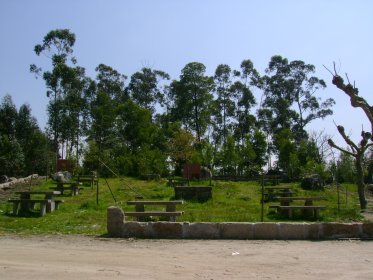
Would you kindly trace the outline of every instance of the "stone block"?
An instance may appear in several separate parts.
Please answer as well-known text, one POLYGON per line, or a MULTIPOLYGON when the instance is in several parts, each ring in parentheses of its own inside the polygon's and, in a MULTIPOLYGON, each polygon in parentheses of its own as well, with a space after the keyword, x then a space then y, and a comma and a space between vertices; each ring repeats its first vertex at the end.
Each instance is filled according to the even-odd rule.
POLYGON ((184 223, 183 226, 183 238, 202 239, 216 239, 220 237, 219 223, 184 223))
POLYGON ((152 236, 149 224, 145 222, 138 222, 132 221, 134 222, 125 222, 123 226, 123 228, 122 237, 126 237, 145 238, 152 238, 152 236))
POLYGON ((121 237, 123 229, 124 219, 124 213, 122 209, 117 207, 112 206, 107 208, 107 229, 109 236, 116 237, 121 237))
POLYGON ((322 234, 320 237, 323 239, 329 239, 348 238, 358 238, 360 235, 359 228, 359 224, 353 223, 322 223, 321 226, 322 230, 322 234))
POLYGON ((279 223, 279 226, 278 239, 287 240, 304 240, 307 234, 307 225, 304 223, 279 223))
POLYGON ((157 222, 153 223, 149 223, 150 231, 153 238, 174 238, 181 239, 183 235, 183 227, 181 223, 171 222, 157 222))
POLYGON ((256 223, 254 226, 254 239, 265 239, 263 240, 270 239, 277 239, 278 233, 278 224, 276 223, 256 223))
POLYGON ((254 235, 254 224, 252 223, 221 223, 220 226, 220 238, 225 239, 253 239, 254 235))
POLYGON ((373 238, 373 223, 363 223, 361 226, 362 231, 361 233, 361 237, 364 238, 373 238))
POLYGON ((311 224, 307 224, 306 231, 305 239, 314 240, 318 240, 320 239, 321 231, 321 227, 319 223, 309 223, 311 224))

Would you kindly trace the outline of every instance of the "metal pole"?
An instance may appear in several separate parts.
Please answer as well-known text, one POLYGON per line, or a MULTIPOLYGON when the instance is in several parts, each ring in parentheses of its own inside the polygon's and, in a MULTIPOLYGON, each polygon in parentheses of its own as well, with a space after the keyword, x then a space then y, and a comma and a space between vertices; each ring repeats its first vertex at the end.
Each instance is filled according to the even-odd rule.
POLYGON ((264 222, 264 176, 262 172, 261 183, 261 222, 264 222))
POLYGON ((96 204, 98 207, 99 201, 99 183, 97 180, 96 189, 96 204))

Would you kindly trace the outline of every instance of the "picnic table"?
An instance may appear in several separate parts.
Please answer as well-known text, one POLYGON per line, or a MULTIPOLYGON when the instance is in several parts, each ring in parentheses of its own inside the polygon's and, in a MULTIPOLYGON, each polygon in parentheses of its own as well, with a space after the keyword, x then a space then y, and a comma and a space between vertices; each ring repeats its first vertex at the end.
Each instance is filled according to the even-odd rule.
POLYGON ((300 197, 279 197, 277 198, 280 203, 281 206, 289 206, 291 202, 296 201, 304 201, 304 205, 307 206, 311 206, 313 205, 313 201, 316 201, 327 200, 323 197, 304 197, 298 196, 300 197))
POLYGON ((188 179, 184 178, 169 178, 168 181, 167 185, 171 187, 180 186, 185 186, 189 185, 189 183, 188 179))
POLYGON ((169 221, 171 221, 175 222, 176 220, 176 216, 180 216, 184 213, 181 211, 176 211, 176 205, 184 204, 182 200, 172 201, 144 201, 140 200, 138 201, 129 201, 128 200, 127 205, 135 205, 135 212, 125 212, 125 216, 129 216, 136 217, 137 221, 144 221, 144 218, 148 217, 157 216, 168 217, 169 221), (145 211, 145 206, 149 206, 150 205, 160 206, 164 206, 166 207, 165 211, 145 211))
POLYGON ((50 189, 52 189, 56 191, 59 191, 62 196, 66 190, 71 191, 70 195, 73 196, 78 195, 80 189, 77 183, 75 182, 58 182, 54 184, 57 186, 53 187, 50 187, 50 189))
POLYGON ((292 196, 292 187, 288 186, 274 186, 270 187, 265 187, 264 189, 265 193, 264 194, 264 200, 268 201, 272 201, 278 198, 279 197, 288 197, 292 196))
POLYGON ((76 181, 79 185, 79 183, 85 184, 83 183, 88 183, 92 190, 95 184, 97 187, 98 181, 98 180, 96 176, 94 175, 78 175, 76 181))
POLYGON ((325 198, 321 197, 279 197, 277 198, 280 203, 280 205, 271 205, 268 207, 277 209, 278 211, 282 211, 283 213, 287 213, 288 217, 291 218, 293 217, 293 210, 301 210, 306 214, 312 215, 316 218, 320 217, 319 216, 319 211, 324 209, 326 208, 325 206, 317 205, 313 205, 313 201, 327 200, 325 198), (290 204, 295 201, 304 201, 304 205, 292 205, 290 204))
POLYGON ((38 204, 40 205, 39 210, 40 215, 42 216, 48 213, 53 211, 58 208, 59 204, 65 202, 62 200, 56 200, 54 196, 60 195, 60 191, 19 191, 14 193, 19 195, 19 198, 9 199, 8 202, 13 203, 13 214, 16 215, 20 212, 29 212, 34 209, 35 205, 38 204), (37 198, 32 198, 34 195, 39 197, 37 198), (44 198, 39 198, 41 195, 44 198))

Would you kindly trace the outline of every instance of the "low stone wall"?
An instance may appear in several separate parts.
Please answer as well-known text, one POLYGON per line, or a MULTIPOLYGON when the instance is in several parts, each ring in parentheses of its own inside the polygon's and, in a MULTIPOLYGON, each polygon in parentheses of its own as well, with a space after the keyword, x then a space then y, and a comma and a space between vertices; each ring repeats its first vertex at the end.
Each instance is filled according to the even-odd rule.
POLYGON ((18 184, 22 184, 30 182, 30 180, 37 179, 44 179, 47 177, 45 176, 39 176, 38 174, 34 174, 24 178, 19 178, 19 179, 11 177, 8 182, 7 182, 0 184, 0 189, 5 189, 10 188, 15 185, 18 184))
POLYGON ((109 207, 107 211, 107 228, 109 236, 127 238, 131 237, 142 238, 163 238, 186 239, 238 239, 293 240, 321 240, 347 238, 356 238, 367 239, 373 238, 373 223, 366 224, 362 223, 261 223, 245 223, 235 222, 213 223, 165 222, 125 222, 124 212, 121 208, 115 207, 109 207))

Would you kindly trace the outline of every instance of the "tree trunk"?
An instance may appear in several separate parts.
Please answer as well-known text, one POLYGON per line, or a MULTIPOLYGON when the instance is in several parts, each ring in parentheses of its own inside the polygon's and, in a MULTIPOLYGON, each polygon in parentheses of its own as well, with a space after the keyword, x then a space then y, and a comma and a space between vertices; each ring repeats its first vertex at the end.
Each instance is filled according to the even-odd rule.
POLYGON ((355 162, 356 169, 357 173, 357 183, 359 200, 361 209, 366 209, 367 205, 367 201, 365 197, 365 188, 364 177, 362 160, 362 156, 357 156, 355 162))

